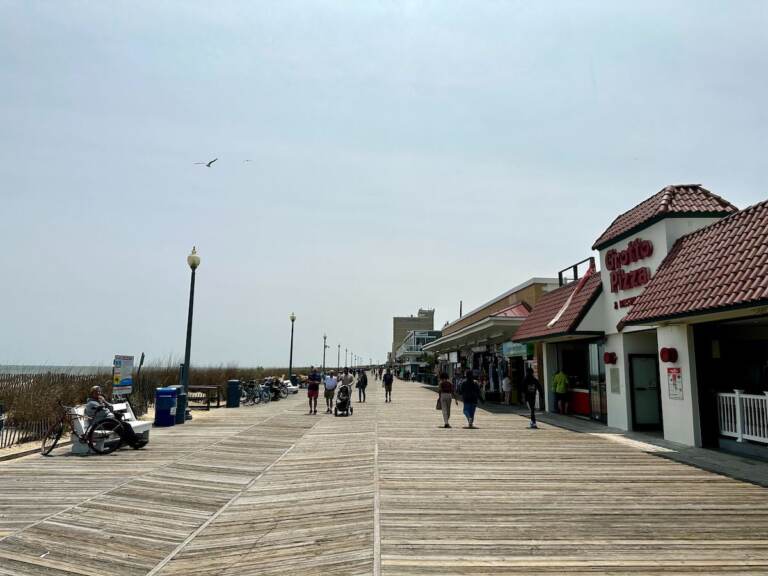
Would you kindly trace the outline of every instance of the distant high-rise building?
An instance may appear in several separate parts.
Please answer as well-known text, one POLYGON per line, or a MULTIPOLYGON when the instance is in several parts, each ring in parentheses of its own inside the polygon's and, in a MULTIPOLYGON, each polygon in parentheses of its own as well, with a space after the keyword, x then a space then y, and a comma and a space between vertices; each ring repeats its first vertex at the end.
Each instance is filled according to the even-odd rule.
POLYGON ((393 317, 393 338, 391 354, 391 358, 394 359, 398 348, 402 343, 408 333, 415 330, 425 330, 430 331, 434 329, 434 309, 419 309, 417 316, 397 317, 393 317))

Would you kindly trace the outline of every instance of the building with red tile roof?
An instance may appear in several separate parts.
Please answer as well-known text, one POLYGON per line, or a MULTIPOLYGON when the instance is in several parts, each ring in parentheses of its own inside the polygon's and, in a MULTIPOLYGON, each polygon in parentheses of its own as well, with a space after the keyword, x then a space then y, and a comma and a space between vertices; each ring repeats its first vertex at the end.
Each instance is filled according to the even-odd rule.
POLYGON ((602 291, 601 277, 599 273, 593 273, 575 295, 574 292, 578 286, 578 282, 572 282, 544 295, 531 313, 518 329, 515 335, 515 342, 523 342, 561 336, 586 335, 603 335, 603 330, 579 330, 579 325, 602 291), (572 294, 572 300, 559 318, 553 324, 554 320, 572 294))
POLYGON ((764 201, 727 217, 711 225, 680 238, 671 249, 654 276, 623 321, 624 325, 646 324, 688 316, 727 311, 768 304, 768 201, 764 201))
POLYGON ((706 217, 722 217, 736 212, 737 208, 727 201, 704 188, 699 184, 668 185, 657 193, 628 211, 618 216, 593 244, 592 249, 597 250, 623 239, 648 226, 665 218, 706 217))

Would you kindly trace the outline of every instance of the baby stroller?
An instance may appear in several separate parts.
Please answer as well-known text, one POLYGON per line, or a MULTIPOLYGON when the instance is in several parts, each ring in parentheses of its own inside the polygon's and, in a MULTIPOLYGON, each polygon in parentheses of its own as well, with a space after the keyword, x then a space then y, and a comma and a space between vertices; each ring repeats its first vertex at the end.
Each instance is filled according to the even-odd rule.
POLYGON ((345 385, 340 385, 336 395, 336 400, 334 410, 334 415, 338 417, 340 413, 346 416, 353 414, 353 408, 351 404, 351 392, 349 386, 345 385))

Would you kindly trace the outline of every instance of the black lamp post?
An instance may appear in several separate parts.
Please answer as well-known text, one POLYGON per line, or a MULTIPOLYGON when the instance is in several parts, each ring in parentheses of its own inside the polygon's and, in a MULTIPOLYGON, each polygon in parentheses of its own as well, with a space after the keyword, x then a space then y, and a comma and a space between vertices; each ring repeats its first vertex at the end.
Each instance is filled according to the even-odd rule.
POLYGON ((177 418, 177 423, 182 423, 186 420, 187 408, 187 398, 189 387, 189 381, 192 331, 193 317, 194 295, 196 271, 200 264, 200 258, 196 251, 195 246, 187 258, 187 262, 191 270, 191 276, 189 298, 188 315, 185 350, 184 366, 182 376, 182 395, 177 398, 177 414, 181 413, 177 418))
POLYGON ((340 369, 340 344, 338 344, 337 359, 337 373, 340 369))
POLYGON ((345 348, 345 367, 347 367, 349 366, 348 353, 348 348, 345 348))
POLYGON ((292 377, 292 365, 293 347, 294 331, 294 327, 296 316, 293 312, 290 316, 291 326, 291 337, 290 346, 289 369, 289 373, 288 378, 290 382, 293 382, 292 377))

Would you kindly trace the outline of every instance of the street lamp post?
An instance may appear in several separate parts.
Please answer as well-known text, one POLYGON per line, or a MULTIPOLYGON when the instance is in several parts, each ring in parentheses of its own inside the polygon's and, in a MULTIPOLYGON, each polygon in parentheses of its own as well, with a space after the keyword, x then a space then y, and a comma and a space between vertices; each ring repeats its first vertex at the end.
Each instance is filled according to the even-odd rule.
POLYGON ((337 373, 340 369, 340 344, 338 344, 337 359, 337 373))
POLYGON ((194 294, 196 271, 200 264, 200 258, 194 245, 192 251, 187 258, 187 262, 191 270, 191 274, 189 298, 184 364, 182 376, 182 396, 177 398, 177 410, 181 415, 176 423, 184 423, 187 415, 187 397, 189 386, 192 327, 193 319, 194 294))
POLYGON ((290 382, 293 382, 292 377, 292 365, 293 347, 294 331, 294 327, 296 316, 293 312, 289 317, 291 322, 291 335, 290 346, 289 367, 289 371, 288 378, 290 382))
POLYGON ((345 348, 345 367, 347 367, 349 366, 348 355, 348 348, 345 348))
POLYGON ((323 336, 323 353, 322 368, 322 372, 324 376, 326 374, 325 373, 326 351, 329 347, 326 342, 327 342, 327 336, 325 333, 323 336))

